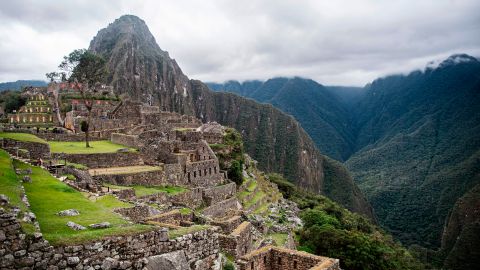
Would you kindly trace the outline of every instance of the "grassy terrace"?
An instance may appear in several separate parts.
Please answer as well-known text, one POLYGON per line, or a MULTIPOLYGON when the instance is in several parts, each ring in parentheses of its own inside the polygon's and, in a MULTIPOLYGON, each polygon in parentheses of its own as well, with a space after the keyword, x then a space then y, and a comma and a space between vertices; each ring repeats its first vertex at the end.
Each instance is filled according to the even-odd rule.
POLYGON ((74 244, 96 239, 106 236, 113 235, 123 235, 152 229, 152 226, 134 224, 130 224, 118 214, 113 212, 113 208, 127 207, 131 205, 121 202, 114 197, 109 195, 101 197, 94 201, 90 200, 83 194, 59 181, 44 170, 18 161, 14 161, 16 166, 23 169, 30 167, 33 172, 31 176, 32 183, 23 183, 31 205, 31 209, 35 214, 40 224, 41 230, 45 238, 55 245, 74 244), (108 221, 112 224, 112 228, 102 229, 89 229, 81 231, 75 231, 66 226, 67 221, 72 221, 85 226, 95 223, 108 221), (71 217, 62 217, 55 214, 60 211, 72 208, 76 209, 80 211, 80 215, 71 217))
POLYGON ((193 225, 189 227, 182 227, 177 229, 171 230, 169 230, 168 234, 170 239, 172 239, 188 234, 204 230, 210 227, 210 225, 193 225))
POLYGON ((288 236, 288 234, 284 233, 273 233, 268 235, 275 241, 278 246, 282 246, 286 243, 288 236))
POLYGON ((120 186, 108 184, 103 184, 106 186, 112 189, 126 189, 133 188, 137 197, 145 196, 155 194, 162 192, 167 193, 172 195, 181 193, 187 191, 187 189, 182 187, 174 186, 142 186, 138 185, 130 186, 120 186))
POLYGON ((24 211, 26 210, 26 206, 21 200, 21 184, 13 168, 12 161, 8 153, 0 149, 0 194, 4 194, 9 197, 10 201, 12 205, 20 207, 20 209, 24 211))
POLYGON ((108 168, 104 168, 90 169, 89 172, 92 175, 108 175, 129 174, 156 171, 161 171, 162 167, 157 166, 139 165, 137 166, 113 167, 108 168))
POLYGON ((4 132, 0 132, 0 138, 7 138, 16 140, 20 141, 29 142, 48 143, 46 141, 32 134, 26 133, 20 133, 4 132))
POLYGON ((136 151, 136 149, 127 147, 123 145, 113 143, 107 140, 100 141, 90 141, 90 148, 85 148, 85 142, 72 142, 50 141, 48 143, 52 153, 80 154, 86 154, 107 153, 111 153, 116 152, 120 149, 128 148, 132 152, 136 151))

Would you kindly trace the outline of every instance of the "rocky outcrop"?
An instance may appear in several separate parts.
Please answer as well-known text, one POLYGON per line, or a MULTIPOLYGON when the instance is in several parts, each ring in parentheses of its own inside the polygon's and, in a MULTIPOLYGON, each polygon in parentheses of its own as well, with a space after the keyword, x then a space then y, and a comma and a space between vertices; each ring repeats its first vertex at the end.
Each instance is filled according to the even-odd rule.
POLYGON ((213 92, 202 82, 195 80, 190 80, 183 73, 175 60, 170 58, 168 53, 161 50, 144 21, 135 16, 127 15, 121 17, 104 29, 100 30, 90 44, 90 50, 103 56, 107 61, 107 67, 109 72, 108 81, 114 88, 117 94, 123 94, 142 102, 158 106, 162 109, 196 116, 205 122, 216 121, 223 125, 234 127, 242 133, 247 152, 259 162, 259 167, 268 172, 280 172, 303 188, 326 195, 356 212, 368 212, 369 206, 361 193, 352 192, 356 187, 351 179, 334 179, 325 177, 323 168, 324 158, 316 148, 312 140, 294 119, 270 105, 260 104, 233 94, 213 92), (349 186, 343 195, 329 194, 324 188, 326 184, 335 185, 337 181, 341 181, 341 186, 349 186), (349 198, 347 203, 343 198, 349 198))

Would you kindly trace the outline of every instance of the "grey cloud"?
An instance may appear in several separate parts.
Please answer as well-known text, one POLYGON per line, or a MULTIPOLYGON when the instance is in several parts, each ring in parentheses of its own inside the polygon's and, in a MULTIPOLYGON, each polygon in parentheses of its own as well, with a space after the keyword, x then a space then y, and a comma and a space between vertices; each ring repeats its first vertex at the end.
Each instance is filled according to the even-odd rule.
POLYGON ((462 52, 480 56, 480 2, 473 0, 381 1, 371 0, 359 1, 273 0, 251 1, 217 0, 203 1, 186 0, 170 1, 134 1, 120 0, 98 1, 31 1, 0 2, 1 34, 10 42, 0 45, 0 57, 9 61, 0 63, 0 80, 40 78, 57 64, 63 55, 76 48, 86 47, 97 31, 123 14, 134 14, 145 20, 162 49, 169 51, 189 77, 209 81, 264 79, 274 76, 295 76, 310 77, 324 84, 363 85, 379 76, 422 68, 429 61, 446 57, 450 54, 462 52))

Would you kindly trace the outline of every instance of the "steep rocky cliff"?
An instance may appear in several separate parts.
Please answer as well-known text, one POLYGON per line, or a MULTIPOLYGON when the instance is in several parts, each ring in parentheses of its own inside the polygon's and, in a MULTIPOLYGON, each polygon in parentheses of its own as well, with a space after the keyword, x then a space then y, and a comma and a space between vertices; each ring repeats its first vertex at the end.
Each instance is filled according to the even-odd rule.
POLYGON ((108 83, 113 85, 118 94, 124 94, 139 101, 159 105, 162 109, 196 116, 205 121, 217 121, 221 124, 234 127, 242 133, 248 153, 259 161, 261 170, 280 172, 301 187, 326 195, 353 211, 373 216, 370 206, 350 177, 338 177, 339 174, 324 174, 324 158, 316 148, 312 140, 294 119, 269 105, 260 104, 233 94, 212 92, 200 81, 190 80, 184 75, 174 59, 170 58, 167 52, 161 50, 144 21, 135 16, 125 15, 100 31, 90 44, 90 50, 106 58, 109 72, 108 83), (329 192, 325 187, 342 186, 343 192, 329 192))

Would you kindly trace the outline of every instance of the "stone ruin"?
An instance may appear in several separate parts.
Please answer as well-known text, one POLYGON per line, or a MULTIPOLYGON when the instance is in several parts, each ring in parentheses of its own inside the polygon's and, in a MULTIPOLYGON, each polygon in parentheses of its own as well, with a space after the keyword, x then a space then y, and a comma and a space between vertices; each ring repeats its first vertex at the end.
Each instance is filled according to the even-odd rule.
MULTIPOLYGON (((296 269, 339 269, 337 260, 307 254, 302 252, 269 246, 259 246, 264 225, 254 224, 245 216, 251 209, 243 209, 236 197, 238 187, 227 178, 226 172, 220 170, 219 160, 208 144, 222 144, 225 128, 217 123, 202 123, 195 117, 160 111, 158 107, 150 106, 126 100, 114 105, 98 104, 99 109, 94 110, 90 128, 93 138, 109 139, 113 142, 138 149, 138 152, 126 151, 96 154, 50 154, 48 146, 24 144, 4 140, 1 144, 29 149, 34 156, 47 156, 85 165, 90 170, 83 170, 67 167, 62 171, 73 175, 77 180, 64 182, 79 190, 99 195, 111 193, 121 200, 133 203, 134 207, 115 210, 133 222, 155 225, 166 229, 129 237, 112 237, 115 241, 108 239, 75 247, 49 248, 40 236, 32 243, 23 243, 27 247, 41 241, 40 249, 34 251, 43 255, 31 261, 29 251, 21 258, 28 261, 27 266, 43 268, 51 264, 80 269, 112 269, 118 267, 125 269, 193 269, 212 269, 218 260, 220 250, 234 256, 241 270, 296 269), (103 188, 104 184, 123 186, 180 186, 188 189, 184 192, 172 195, 162 192, 150 195, 136 196, 134 188, 115 189, 103 188), (192 226, 196 224, 210 225, 210 228, 171 240, 164 235, 169 229, 173 230, 192 226), (123 255, 121 260, 109 257, 99 257, 96 253, 98 243, 99 248, 123 255), (130 169, 136 166, 151 166, 152 170, 136 172, 130 169), (143 253, 136 252, 136 246, 142 246, 143 253), (182 211, 183 206, 198 211, 182 211)), ((67 120, 75 130, 83 116, 81 105, 73 108, 79 113, 67 120)), ((12 257, 8 257, 8 262, 1 265, 7 269, 18 269, 14 265, 16 253, 12 250, 12 257)), ((4 214, 7 220, 6 226, 11 226, 15 222, 4 214)), ((17 233, 9 230, 8 234, 14 239, 17 233)), ((78 136, 67 134, 64 139, 69 140, 69 136, 78 136)))

